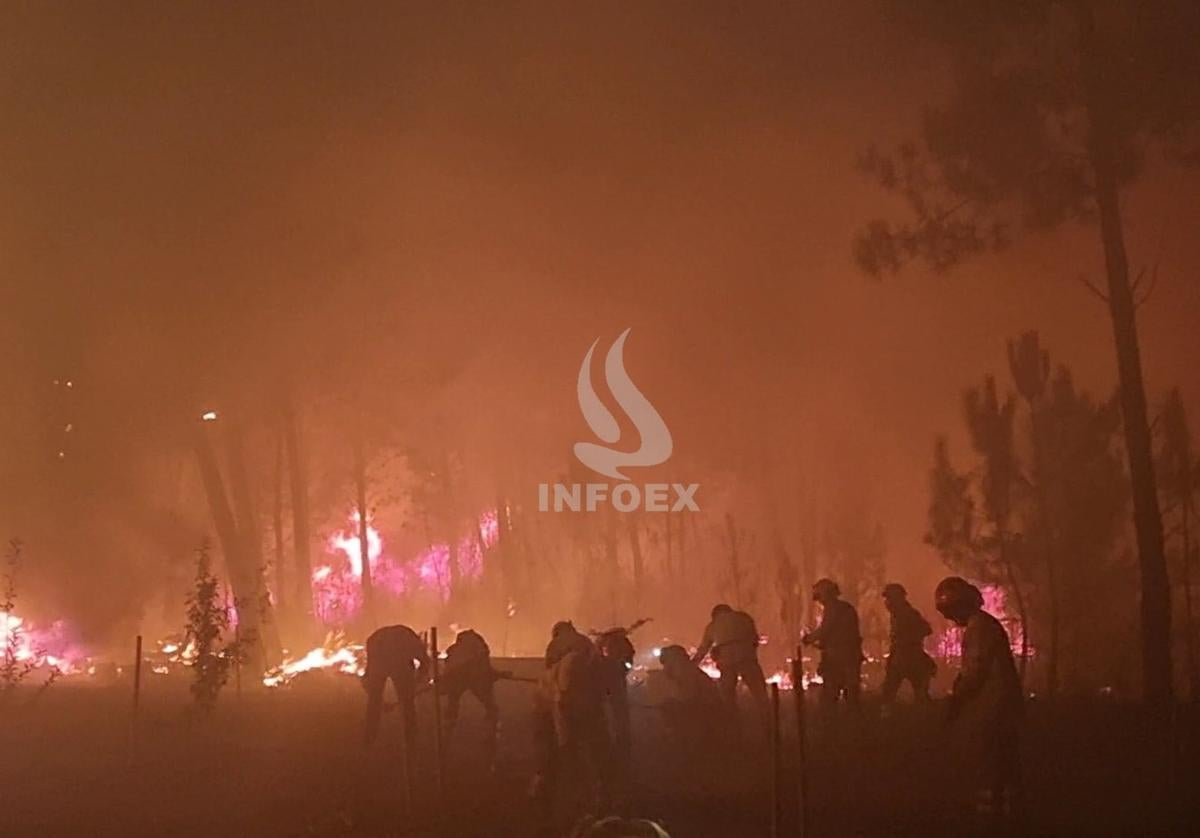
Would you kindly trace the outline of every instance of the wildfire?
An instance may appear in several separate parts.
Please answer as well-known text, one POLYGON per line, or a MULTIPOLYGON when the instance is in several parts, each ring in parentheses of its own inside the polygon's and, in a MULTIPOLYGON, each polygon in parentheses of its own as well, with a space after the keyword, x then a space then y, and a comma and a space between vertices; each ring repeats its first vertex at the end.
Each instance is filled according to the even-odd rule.
POLYGON ((348 643, 340 632, 331 632, 321 647, 314 648, 300 658, 287 659, 279 666, 271 669, 263 676, 263 684, 268 687, 276 687, 285 685, 302 673, 320 669, 330 669, 336 672, 357 677, 362 675, 365 670, 365 648, 362 644, 348 643))
MULTIPOLYGON (((357 512, 350 516, 348 527, 331 535, 327 542, 330 561, 313 568, 312 576, 317 616, 327 625, 342 625, 362 607, 362 563, 359 530, 359 518, 357 512)), ((451 550, 449 544, 434 544, 409 561, 398 560, 386 554, 382 535, 369 521, 367 531, 367 556, 374 588, 397 596, 422 591, 434 593, 443 601, 449 600, 451 591, 451 550)), ((476 531, 463 536, 455 546, 455 568, 458 579, 476 579, 482 576, 485 550, 495 545, 498 538, 498 519, 495 511, 488 511, 479 518, 476 531)))
MULTIPOLYGON (((1002 587, 994 585, 980 585, 979 588, 984 600, 984 610, 996 617, 1004 626, 1008 632, 1010 640, 1010 646, 1014 655, 1019 655, 1021 651, 1022 639, 1020 619, 1010 614, 1007 609, 1007 595, 1002 587)), ((951 625, 935 639, 935 655, 940 658, 951 660, 961 657, 961 639, 962 629, 951 625)), ((1034 648, 1030 643, 1028 655, 1033 656, 1034 648)))
POLYGON ((31 669, 45 667, 56 671, 63 676, 89 671, 90 661, 86 654, 69 639, 65 623, 59 619, 46 628, 39 628, 12 613, 0 611, 0 632, 3 640, 2 651, 5 662, 19 667, 31 669))

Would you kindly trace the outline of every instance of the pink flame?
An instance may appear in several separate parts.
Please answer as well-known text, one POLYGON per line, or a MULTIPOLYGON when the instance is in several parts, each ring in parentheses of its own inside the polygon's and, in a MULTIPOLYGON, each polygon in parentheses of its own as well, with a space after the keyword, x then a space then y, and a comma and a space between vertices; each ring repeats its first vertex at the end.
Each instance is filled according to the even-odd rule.
MULTIPOLYGON (((336 532, 326 541, 331 560, 316 567, 312 574, 316 612, 325 625, 340 625, 358 613, 362 605, 362 571, 358 519, 357 512, 351 516, 347 530, 336 532)), ((448 544, 433 544, 409 561, 400 560, 386 554, 382 537, 376 528, 368 521, 367 534, 368 559, 374 589, 394 596, 422 592, 433 592, 444 602, 451 595, 451 550, 448 544)), ((487 511, 479 518, 476 531, 462 536, 457 543, 457 566, 459 580, 476 580, 483 574, 484 551, 497 543, 499 526, 496 511, 487 511)))

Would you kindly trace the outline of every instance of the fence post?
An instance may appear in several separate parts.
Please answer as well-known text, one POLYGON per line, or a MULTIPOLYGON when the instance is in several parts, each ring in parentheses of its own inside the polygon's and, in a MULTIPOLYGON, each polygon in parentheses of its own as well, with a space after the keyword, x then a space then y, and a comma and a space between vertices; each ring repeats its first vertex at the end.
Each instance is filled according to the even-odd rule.
POLYGON ((806 731, 806 714, 802 646, 797 646, 791 669, 797 731, 797 767, 798 797, 797 802, 798 812, 797 833, 798 838, 807 838, 809 833, 808 826, 807 742, 806 731))

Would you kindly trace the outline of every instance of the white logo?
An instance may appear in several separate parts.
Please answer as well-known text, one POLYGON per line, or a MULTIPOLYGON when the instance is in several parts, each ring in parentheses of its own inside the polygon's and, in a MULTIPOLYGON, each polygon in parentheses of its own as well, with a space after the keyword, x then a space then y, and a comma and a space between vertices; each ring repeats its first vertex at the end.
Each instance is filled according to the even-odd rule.
MULTIPOLYGON (((610 478, 622 480, 629 479, 619 469, 629 466, 653 466, 665 462, 672 452, 672 437, 660 414, 632 381, 624 367, 623 352, 625 341, 631 331, 627 328, 615 341, 607 354, 604 368, 606 382, 615 400, 631 421, 640 439, 639 447, 630 453, 588 442, 577 442, 574 447, 574 454, 584 465, 610 478)), ((599 342, 598 338, 589 348, 580 367, 577 384, 577 395, 582 415, 597 438, 611 445, 620 440, 620 428, 616 419, 595 393, 591 380, 592 355, 599 342)))
POLYGON ((617 339, 607 353, 604 367, 605 379, 615 401, 631 422, 638 437, 637 450, 623 451, 610 447, 621 440, 620 424, 596 393, 591 380, 593 355, 599 340, 593 342, 584 357, 578 374, 576 390, 581 411, 592 432, 607 445, 579 441, 574 446, 574 454, 584 465, 610 479, 622 481, 613 486, 603 482, 570 485, 541 483, 538 487, 538 507, 540 511, 596 511, 607 503, 618 512, 629 512, 640 509, 650 512, 700 511, 695 495, 699 484, 657 483, 638 485, 630 483, 621 469, 632 466, 653 466, 666 462, 673 450, 672 437, 660 414, 631 380, 624 366, 623 351, 630 329, 626 329, 617 339))

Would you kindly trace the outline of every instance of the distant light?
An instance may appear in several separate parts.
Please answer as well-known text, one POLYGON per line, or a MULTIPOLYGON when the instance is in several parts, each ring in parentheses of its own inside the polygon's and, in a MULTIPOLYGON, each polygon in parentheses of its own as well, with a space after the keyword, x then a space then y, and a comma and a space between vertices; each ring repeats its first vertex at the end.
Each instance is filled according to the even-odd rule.
POLYGON ((208 422, 215 421, 218 417, 217 411, 208 411, 203 413, 201 417, 202 421, 208 422))
POLYGON ((71 380, 67 380, 64 385, 68 388, 73 388, 73 381, 71 380))
POLYGON ((61 450, 60 449, 57 453, 58 460, 59 459, 65 459, 65 451, 61 450))
POLYGON ((651 652, 654 658, 659 658, 661 655, 662 649, 659 647, 654 647, 651 652))

